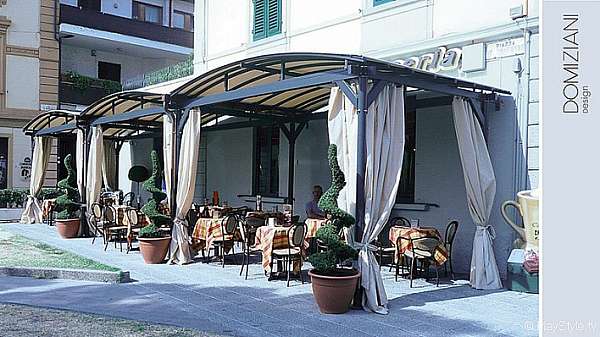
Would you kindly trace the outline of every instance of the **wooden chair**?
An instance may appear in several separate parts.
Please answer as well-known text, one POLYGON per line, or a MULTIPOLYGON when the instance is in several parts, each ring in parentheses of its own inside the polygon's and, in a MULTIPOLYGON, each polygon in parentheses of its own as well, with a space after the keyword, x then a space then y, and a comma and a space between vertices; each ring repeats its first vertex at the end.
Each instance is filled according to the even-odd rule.
POLYGON ((255 253, 261 252, 262 250, 254 245, 257 229, 262 226, 266 225, 266 219, 261 217, 251 216, 246 216, 242 222, 242 244, 243 256, 242 265, 240 271, 240 277, 246 267, 245 279, 247 280, 248 276, 249 265, 250 257, 255 253))
POLYGON ((96 238, 100 233, 103 238, 103 244, 105 244, 104 239, 105 239, 103 225, 103 206, 96 202, 91 205, 91 224, 94 231, 94 235, 92 240, 92 244, 94 244, 96 238))
POLYGON ((106 205, 104 208, 104 214, 103 225, 105 240, 105 245, 104 250, 106 250, 109 242, 112 239, 114 239, 115 249, 116 247, 117 241, 119 241, 120 250, 122 253, 122 242, 126 239, 126 235, 128 227, 124 226, 118 224, 118 215, 117 211, 115 207, 111 205, 106 205))
POLYGON ((410 287, 412 288, 414 272, 417 267, 417 261, 428 262, 426 263, 432 262, 430 265, 434 266, 436 271, 436 278, 437 282, 435 286, 439 286, 439 267, 434 259, 434 254, 436 247, 441 243, 437 237, 429 236, 417 238, 405 238, 399 237, 397 241, 398 247, 400 247, 401 240, 410 240, 410 248, 405 250, 404 256, 411 259, 410 268, 410 287))
POLYGON ((213 240, 213 243, 215 251, 215 256, 219 255, 217 254, 220 249, 222 264, 223 269, 225 265, 225 250, 227 246, 231 245, 232 249, 232 254, 235 260, 235 232, 239 227, 239 221, 237 216, 233 215, 228 215, 223 218, 221 222, 221 236, 213 240))
MULTIPOLYGON (((282 266, 284 267, 287 274, 287 287, 289 287, 291 269, 293 269, 293 263, 298 261, 302 267, 303 261, 303 247, 307 232, 307 228, 306 224, 296 224, 288 230, 288 248, 273 249, 271 259, 271 274, 273 269, 273 264, 275 260, 282 261, 282 266)), ((303 285, 304 281, 301 269, 299 272, 300 279, 303 285)))
POLYGON ((128 209, 125 215, 128 219, 127 238, 127 249, 126 254, 132 249, 132 242, 138 238, 139 232, 142 227, 139 224, 139 220, 138 211, 133 208, 128 209))
POLYGON ((446 277, 448 275, 447 271, 447 267, 449 264, 450 273, 452 280, 454 277, 452 262, 452 252, 453 242, 459 225, 458 221, 454 220, 450 221, 446 227, 444 241, 444 245, 448 252, 448 260, 444 263, 444 267, 445 275, 446 277))

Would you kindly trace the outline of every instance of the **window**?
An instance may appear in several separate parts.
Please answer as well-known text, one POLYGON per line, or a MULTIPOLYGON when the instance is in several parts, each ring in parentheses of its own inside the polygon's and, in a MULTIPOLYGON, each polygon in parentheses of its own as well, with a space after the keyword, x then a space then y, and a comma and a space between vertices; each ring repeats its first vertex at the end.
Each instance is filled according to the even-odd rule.
POLYGON ((178 11, 174 11, 173 16, 173 20, 172 24, 174 28, 177 28, 182 29, 188 31, 193 31, 193 15, 186 13, 178 11))
POLYGON ((415 166, 416 144, 416 97, 412 96, 412 97, 407 96, 405 100, 405 144, 400 183, 396 198, 396 203, 413 203, 415 196, 415 166))
POLYGON ((253 29, 253 39, 255 41, 281 33, 281 22, 282 0, 253 0, 254 6, 253 29))
POLYGON ((121 82, 121 65, 113 63, 98 61, 98 79, 110 80, 118 82, 121 82))
POLYGON ((9 138, 5 137, 0 137, 0 189, 4 189, 8 188, 9 170, 9 162, 8 164, 9 154, 8 148, 9 142, 9 138))
POLYGON ((279 141, 280 131, 278 127, 256 127, 254 134, 254 151, 253 194, 265 196, 277 196, 279 192, 279 141))
POLYGON ((373 0, 373 6, 377 6, 388 2, 395 1, 393 0, 373 0))
POLYGON ((133 3, 133 7, 132 11, 133 15, 133 19, 158 24, 162 24, 162 8, 160 7, 142 3, 135 1, 133 3))
POLYGON ((101 1, 99 0, 78 0, 78 6, 82 9, 90 10, 99 12, 101 8, 101 1))

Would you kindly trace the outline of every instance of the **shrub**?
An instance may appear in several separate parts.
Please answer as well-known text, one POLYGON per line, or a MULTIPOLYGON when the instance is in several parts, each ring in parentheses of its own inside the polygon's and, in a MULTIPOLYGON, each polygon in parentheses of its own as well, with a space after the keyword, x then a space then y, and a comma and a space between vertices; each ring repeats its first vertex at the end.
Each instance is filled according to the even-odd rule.
POLYGON ((158 230, 161 226, 170 222, 170 217, 160 213, 159 210, 159 204, 168 196, 160 188, 155 187, 160 185, 162 174, 157 152, 154 149, 151 153, 152 169, 152 174, 143 184, 144 189, 145 189, 152 194, 152 198, 140 209, 150 220, 150 224, 144 227, 140 230, 139 237, 146 238, 161 237, 161 232, 158 230))
POLYGON ((80 197, 77 185, 75 172, 72 167, 72 158, 70 154, 64 158, 64 165, 68 173, 66 178, 58 182, 58 188, 64 193, 56 198, 55 210, 58 211, 56 219, 70 219, 79 218, 80 205, 80 197))
POLYGON ((309 257, 308 261, 312 264, 316 272, 322 274, 334 274, 339 271, 339 265, 347 260, 356 258, 357 251, 340 239, 339 232, 342 228, 351 226, 356 222, 355 218, 351 215, 338 207, 337 200, 340 192, 346 184, 344 175, 339 166, 337 159, 337 148, 335 144, 330 144, 328 151, 328 159, 332 177, 332 183, 330 187, 322 196, 319 201, 318 206, 328 215, 329 223, 321 227, 316 234, 316 238, 328 247, 327 251, 313 254, 309 257))

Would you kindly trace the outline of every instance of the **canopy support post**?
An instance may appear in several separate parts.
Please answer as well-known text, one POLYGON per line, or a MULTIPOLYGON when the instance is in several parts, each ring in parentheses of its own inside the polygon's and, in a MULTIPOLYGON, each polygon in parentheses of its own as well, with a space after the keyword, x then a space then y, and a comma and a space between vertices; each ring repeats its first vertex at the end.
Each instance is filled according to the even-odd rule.
POLYGON ((366 115, 368 107, 367 102, 368 89, 367 86, 367 77, 361 75, 358 80, 358 86, 357 99, 358 103, 357 110, 358 117, 357 140, 357 165, 356 188, 356 216, 355 235, 356 241, 361 242, 364 228, 365 204, 365 192, 364 188, 366 168, 366 115))
POLYGON ((303 122, 296 126, 296 122, 290 122, 289 130, 285 124, 280 125, 283 132, 285 136, 288 141, 289 148, 288 153, 288 188, 287 199, 286 203, 293 204, 294 198, 294 190, 295 168, 295 144, 297 138, 303 130, 306 125, 306 122, 303 122))
POLYGON ((119 190, 119 170, 120 152, 122 147, 124 143, 123 141, 116 141, 115 144, 115 172, 117 176, 116 179, 116 183, 115 190, 119 190))

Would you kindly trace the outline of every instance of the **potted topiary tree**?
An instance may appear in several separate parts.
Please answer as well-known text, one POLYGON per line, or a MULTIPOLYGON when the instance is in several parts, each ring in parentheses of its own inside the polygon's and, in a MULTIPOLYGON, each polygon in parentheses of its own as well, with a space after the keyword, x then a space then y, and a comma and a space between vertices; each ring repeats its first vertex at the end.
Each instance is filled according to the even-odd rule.
POLYGON ((73 238, 77 236, 80 224, 80 209, 81 205, 80 200, 80 195, 77 186, 76 176, 72 166, 72 158, 70 154, 64 158, 64 165, 67 171, 67 177, 57 183, 58 187, 62 192, 63 194, 57 197, 54 208, 57 212, 56 219, 56 227, 59 234, 64 238, 73 238))
POLYGON ((160 202, 164 200, 167 196, 161 189, 156 187, 160 182, 161 170, 156 150, 151 152, 152 170, 152 174, 143 184, 144 189, 151 193, 152 197, 141 209, 142 213, 146 215, 150 222, 149 224, 141 229, 138 236, 138 240, 140 244, 140 249, 145 263, 150 264, 162 263, 165 259, 171 239, 169 235, 166 235, 158 229, 171 221, 170 217, 160 213, 158 207, 160 202))
POLYGON ((309 273, 315 298, 321 312, 326 313, 343 313, 349 310, 360 274, 358 270, 344 266, 344 262, 355 259, 357 255, 357 251, 341 240, 339 234, 342 228, 352 226, 355 222, 354 217, 338 207, 337 199, 341 190, 346 184, 344 175, 337 162, 337 145, 331 144, 328 150, 328 159, 332 177, 331 187, 324 193, 319 201, 318 205, 327 215, 329 221, 316 232, 316 239, 327 247, 326 251, 312 254, 308 260, 314 268, 309 273))

